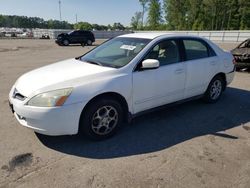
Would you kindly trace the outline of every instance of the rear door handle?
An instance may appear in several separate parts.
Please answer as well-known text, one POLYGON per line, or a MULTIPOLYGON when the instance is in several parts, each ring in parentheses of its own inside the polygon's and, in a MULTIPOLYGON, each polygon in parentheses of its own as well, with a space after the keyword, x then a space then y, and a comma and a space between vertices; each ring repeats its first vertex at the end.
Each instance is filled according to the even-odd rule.
POLYGON ((176 69, 175 72, 175 74, 180 74, 184 72, 184 69, 176 69))
POLYGON ((215 61, 211 61, 210 64, 212 65, 216 65, 216 62, 215 61))

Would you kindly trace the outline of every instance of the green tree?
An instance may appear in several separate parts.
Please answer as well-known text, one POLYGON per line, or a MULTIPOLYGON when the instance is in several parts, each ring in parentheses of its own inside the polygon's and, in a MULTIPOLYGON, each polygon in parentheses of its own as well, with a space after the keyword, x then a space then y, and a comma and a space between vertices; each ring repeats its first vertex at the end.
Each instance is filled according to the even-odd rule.
MULTIPOLYGON (((165 18, 170 29, 173 30, 183 30, 187 28, 188 26, 187 22, 188 20, 187 4, 187 0, 165 0, 164 2, 165 18)), ((191 17, 193 16, 191 13, 191 17)))
POLYGON ((236 29, 246 29, 250 28, 250 0, 164 0, 165 19, 169 29, 176 30, 213 30, 236 29))
POLYGON ((142 19, 142 12, 136 12, 135 14, 131 19, 131 24, 132 28, 136 30, 141 28, 142 26, 141 17, 142 19))
POLYGON ((72 25, 65 21, 51 20, 46 21, 41 18, 35 17, 17 16, 0 15, 0 27, 7 27, 26 28, 42 28, 61 29, 72 29, 73 27, 72 25))
POLYGON ((236 29, 239 29, 240 18, 239 9, 239 5, 238 0, 228 0, 227 4, 227 8, 228 6, 229 8, 227 12, 226 28, 227 30, 234 29, 232 30, 236 29))
POLYGON ((87 22, 78 22, 78 23, 74 25, 74 29, 87 30, 92 30, 93 28, 91 24, 87 22))
POLYGON ((125 30, 125 28, 122 24, 118 22, 119 23, 114 23, 112 29, 115 30, 125 30))
POLYGON ((239 4, 240 20, 240 29, 244 30, 245 29, 250 29, 250 1, 248 0, 239 0, 239 4))
POLYGON ((161 4, 159 0, 151 0, 149 4, 148 21, 149 28, 155 30, 159 29, 159 27, 162 21, 162 17, 161 4))
POLYGON ((144 23, 144 16, 146 11, 147 5, 149 1, 150 0, 139 0, 140 3, 142 7, 142 10, 141 15, 142 13, 141 18, 141 25, 143 29, 144 23))

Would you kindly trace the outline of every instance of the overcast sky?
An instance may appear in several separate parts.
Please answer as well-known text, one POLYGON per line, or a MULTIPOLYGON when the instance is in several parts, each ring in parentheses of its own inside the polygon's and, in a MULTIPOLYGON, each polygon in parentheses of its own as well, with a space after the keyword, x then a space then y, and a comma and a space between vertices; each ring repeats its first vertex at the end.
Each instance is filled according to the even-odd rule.
MULTIPOLYGON (((115 22, 119 22, 126 26, 130 24, 131 17, 133 16, 136 11, 140 11, 141 7, 138 0, 61 0, 62 20, 65 20, 71 23, 75 23, 75 16, 77 13, 78 21, 87 21, 87 22, 107 25, 108 24, 112 24, 115 22)), ((51 19, 60 19, 59 14, 59 9, 58 0, 0 0, 0 14, 7 15, 21 15, 33 17, 35 16, 43 18, 46 20, 51 19)))

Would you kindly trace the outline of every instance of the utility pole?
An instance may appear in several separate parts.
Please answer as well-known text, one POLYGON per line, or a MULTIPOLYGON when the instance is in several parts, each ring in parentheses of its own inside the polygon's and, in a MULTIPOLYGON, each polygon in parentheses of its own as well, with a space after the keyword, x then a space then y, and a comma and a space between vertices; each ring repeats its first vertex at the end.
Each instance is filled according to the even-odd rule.
POLYGON ((61 14, 61 1, 59 0, 58 4, 59 2, 59 9, 60 21, 62 21, 61 14))
POLYGON ((76 25, 78 22, 77 17, 77 13, 75 16, 76 21, 76 25))

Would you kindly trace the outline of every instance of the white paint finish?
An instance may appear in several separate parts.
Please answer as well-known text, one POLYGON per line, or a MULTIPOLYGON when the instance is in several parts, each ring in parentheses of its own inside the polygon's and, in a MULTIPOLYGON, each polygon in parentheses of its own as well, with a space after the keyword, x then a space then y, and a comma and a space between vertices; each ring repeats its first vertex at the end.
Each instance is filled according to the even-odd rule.
POLYGON ((25 96, 30 96, 33 92, 38 90, 42 92, 43 88, 47 87, 49 85, 55 85, 67 81, 67 85, 66 83, 64 87, 74 87, 76 83, 74 80, 80 78, 84 81, 85 77, 94 76, 96 77, 96 75, 104 72, 112 70, 113 68, 104 67, 87 63, 73 59, 69 59, 58 63, 56 63, 40 68, 36 69, 25 74, 19 78, 16 84, 16 86, 17 90, 25 96))
MULTIPOLYGON (((73 59, 67 60, 37 69, 26 74, 20 77, 10 92, 9 97, 10 102, 13 103, 16 113, 26 118, 26 122, 20 121, 20 123, 33 129, 38 132, 49 135, 60 135, 73 134, 77 133, 79 120, 82 110, 91 99, 98 95, 109 92, 114 92, 119 94, 124 97, 127 102, 130 113, 134 114, 141 111, 197 95, 203 94, 208 84, 215 75, 220 72, 225 73, 230 73, 233 69, 232 58, 231 54, 222 50, 210 41, 203 39, 209 43, 216 53, 217 57, 203 59, 172 64, 163 66, 156 69, 146 70, 139 72, 134 72, 134 68, 149 49, 158 42, 164 39, 181 37, 187 35, 163 35, 158 33, 152 34, 136 34, 124 35, 124 37, 137 38, 152 38, 152 40, 129 64, 119 69, 111 68, 90 64, 73 59), (58 89, 68 88, 73 86, 73 91, 63 106, 54 108, 34 107, 26 106, 27 101, 37 94, 58 89), (13 88, 17 88, 19 92, 27 97, 23 102, 12 98, 13 88)), ((226 74, 228 85, 233 80, 234 73, 226 74)), ((192 36, 192 38, 200 38, 198 37, 192 36)))
MULTIPOLYGON (((123 37, 134 38, 138 38, 153 39, 163 35, 168 35, 168 33, 164 33, 158 32, 160 33, 138 33, 128 34, 120 36, 118 37, 123 37)), ((174 35, 170 33, 169 35, 174 35)))
POLYGON ((185 98, 191 97, 205 92, 209 83, 211 80, 216 74, 218 70, 218 67, 221 62, 217 56, 214 57, 206 58, 195 60, 193 60, 185 62, 187 69, 186 68, 187 74, 185 88, 185 98))
POLYGON ((184 63, 176 63, 174 64, 162 66, 157 69, 150 70, 146 71, 135 72, 133 75, 133 89, 134 113, 135 113, 155 107, 159 106, 179 100, 183 99, 184 92, 185 76, 186 76, 185 65, 184 63))

